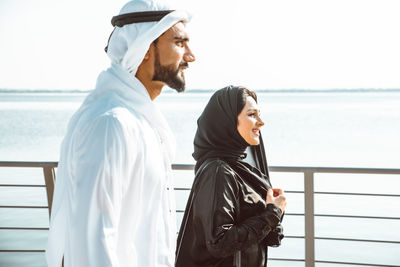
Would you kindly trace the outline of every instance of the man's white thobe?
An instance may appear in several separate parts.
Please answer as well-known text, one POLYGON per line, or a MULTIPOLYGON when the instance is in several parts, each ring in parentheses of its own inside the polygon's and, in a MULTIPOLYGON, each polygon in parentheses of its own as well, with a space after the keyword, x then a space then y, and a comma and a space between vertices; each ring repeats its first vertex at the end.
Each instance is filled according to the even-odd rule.
POLYGON ((48 246, 46 255, 49 267, 60 267, 63 254, 65 258, 64 267, 137 267, 174 266, 174 261, 176 227, 174 199, 171 178, 171 166, 175 145, 171 132, 163 116, 151 100, 145 87, 133 75, 122 69, 120 65, 114 65, 99 76, 96 88, 88 97, 69 123, 67 134, 63 141, 55 189, 48 246))

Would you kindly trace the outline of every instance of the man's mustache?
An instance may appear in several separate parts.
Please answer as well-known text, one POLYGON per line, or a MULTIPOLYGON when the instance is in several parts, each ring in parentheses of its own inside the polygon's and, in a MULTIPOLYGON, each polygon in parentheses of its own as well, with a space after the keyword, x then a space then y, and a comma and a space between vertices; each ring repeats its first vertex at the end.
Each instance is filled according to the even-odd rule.
POLYGON ((186 61, 182 62, 179 64, 179 67, 189 67, 188 62, 184 62, 186 61))

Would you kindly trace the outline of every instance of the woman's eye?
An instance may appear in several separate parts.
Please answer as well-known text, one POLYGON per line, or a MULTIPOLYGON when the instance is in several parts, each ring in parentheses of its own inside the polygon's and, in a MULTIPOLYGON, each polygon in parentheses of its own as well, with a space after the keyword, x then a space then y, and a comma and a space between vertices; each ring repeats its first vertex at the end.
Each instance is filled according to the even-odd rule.
POLYGON ((250 113, 249 116, 251 117, 255 117, 256 115, 256 113, 250 113))

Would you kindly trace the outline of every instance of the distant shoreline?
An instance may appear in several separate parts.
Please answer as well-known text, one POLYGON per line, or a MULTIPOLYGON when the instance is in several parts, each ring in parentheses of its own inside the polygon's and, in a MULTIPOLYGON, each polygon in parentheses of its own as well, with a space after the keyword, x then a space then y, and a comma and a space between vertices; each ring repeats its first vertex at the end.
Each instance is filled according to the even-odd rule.
MULTIPOLYGON (((258 93, 381 93, 379 92, 386 93, 391 92, 396 93, 400 93, 400 88, 396 89, 374 88, 362 88, 358 89, 253 89, 258 93)), ((59 94, 88 94, 93 90, 81 90, 75 89, 67 90, 63 90, 31 89, 0 89, 0 93, 26 94, 30 93, 33 94, 44 94, 48 93, 55 94, 61 93, 59 94)), ((212 89, 187 89, 186 92, 191 93, 211 93, 217 90, 212 89)), ((167 89, 162 93, 176 93, 173 89, 167 89)))

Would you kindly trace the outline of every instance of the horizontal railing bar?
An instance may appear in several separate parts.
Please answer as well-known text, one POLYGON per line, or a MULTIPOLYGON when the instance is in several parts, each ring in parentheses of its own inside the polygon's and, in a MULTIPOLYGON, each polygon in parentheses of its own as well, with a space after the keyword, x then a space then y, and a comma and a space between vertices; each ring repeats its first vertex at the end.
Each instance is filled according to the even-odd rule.
MULTIPOLYGON (((304 236, 288 236, 286 234, 284 238, 287 239, 285 238, 296 239, 304 239, 304 236)), ((179 233, 180 232, 176 232, 177 236, 179 233)))
POLYGON ((284 238, 287 239, 285 238, 298 239, 303 239, 306 237, 304 236, 297 236, 285 235, 284 238))
POLYGON ((306 214, 302 213, 285 213, 284 216, 303 216, 306 214))
MULTIPOLYGON (((272 172, 304 172, 308 171, 316 173, 360 173, 381 174, 400 174, 400 169, 374 168, 359 168, 337 167, 310 167, 288 166, 270 166, 269 169, 272 172)), ((173 164, 172 167, 177 167, 176 169, 182 168, 187 169, 193 169, 195 165, 187 164, 173 164)))
MULTIPOLYGON (((308 171, 316 173, 359 173, 380 174, 400 174, 400 169, 373 168, 357 168, 335 167, 308 167, 286 166, 270 166, 269 169, 272 172, 304 172, 308 171)), ((177 170, 190 170, 194 169, 194 164, 172 164, 172 169, 177 170)))
MULTIPOLYGON (((174 190, 179 191, 190 191, 191 189, 192 188, 182 187, 175 187, 174 190)), ((304 191, 294 191, 288 190, 286 191, 285 189, 285 193, 304 193, 304 191)))
POLYGON ((0 230, 49 230, 48 226, 47 228, 31 227, 0 227, 0 230))
POLYGON ((182 187, 177 187, 173 189, 176 191, 189 191, 192 189, 188 188, 184 188, 186 187, 180 188, 182 187))
POLYGON ((39 253, 45 252, 45 250, 0 250, 0 252, 6 252, 8 253, 13 252, 11 253, 20 252, 30 252, 28 253, 32 252, 37 253, 41 252, 39 253))
POLYGON ((320 192, 318 191, 313 193, 317 194, 321 194, 338 195, 343 195, 360 196, 368 196, 385 197, 400 197, 400 195, 392 194, 384 194, 366 193, 356 193, 338 192, 320 192))
POLYGON ((299 262, 303 262, 306 260, 302 259, 298 259, 282 258, 272 258, 268 257, 268 262, 269 260, 278 261, 286 261, 299 262))
POLYGON ((382 243, 399 244, 400 244, 400 241, 394 241, 382 240, 378 240, 360 239, 356 239, 344 238, 340 238, 322 237, 315 237, 315 239, 324 240, 344 241, 364 242, 382 243))
POLYGON ((353 265, 364 266, 382 267, 400 267, 400 265, 393 265, 381 264, 363 263, 345 262, 328 261, 322 260, 317 260, 314 262, 321 263, 339 264, 353 265))
MULTIPOLYGON (((304 213, 285 213, 285 216, 304 216, 304 213)), ((176 212, 179 213, 184 213, 185 210, 183 210, 177 209, 176 212)))
MULTIPOLYGON (((400 197, 400 195, 390 194, 383 194, 363 193, 356 193, 336 192, 320 192, 318 191, 313 193, 318 194, 339 195, 364 196, 368 196, 385 197, 400 197)), ((45 189, 46 185, 36 185, 16 184, 0 184, 0 187, 41 187, 45 189)), ((188 191, 192 190, 190 188, 182 187, 177 187, 173 190, 180 191, 188 191)), ((304 193, 304 191, 296 191, 288 190, 284 192, 287 193, 304 193)))
POLYGON ((40 167, 52 167, 54 168, 58 166, 58 162, 27 162, 9 161, 0 161, 0 167, 40 167))
POLYGON ((47 206, 0 206, 0 208, 20 208, 35 209, 46 209, 49 207, 47 206))
POLYGON ((34 185, 18 184, 0 184, 0 187, 46 187, 46 185, 34 185))
POLYGON ((194 170, 194 166, 196 165, 190 164, 172 164, 172 169, 175 170, 194 170))
MULTIPOLYGON (((341 192, 327 192, 317 191, 313 193, 316 194, 320 194, 337 195, 341 195, 360 196, 366 196, 385 197, 400 197, 400 195, 392 194, 385 194, 365 193, 361 193, 341 192)), ((173 189, 177 191, 189 191, 192 189, 185 187, 177 187, 173 189)), ((297 191, 289 190, 285 190, 285 193, 299 193, 304 194, 304 191, 297 191)))
POLYGON ((373 168, 357 168, 335 167, 308 167, 286 166, 270 166, 268 171, 275 172, 302 172, 325 173, 355 173, 378 174, 400 174, 400 169, 373 168))
POLYGON ((323 214, 315 214, 315 216, 322 217, 333 217, 348 218, 352 218, 369 219, 377 219, 394 220, 400 220, 400 217, 392 217, 374 216, 366 216, 348 215, 341 215, 323 214))
MULTIPOLYGON (((347 218, 351 218, 370 219, 377 219, 394 220, 400 220, 400 217, 388 217, 370 216, 364 216, 346 215, 340 215, 322 214, 315 214, 315 216, 322 217, 334 217, 347 218)), ((285 213, 285 216, 304 216, 304 213, 285 213)), ((176 210, 177 213, 182 213, 185 211, 183 210, 176 210)))
MULTIPOLYGON (((400 241, 396 241, 378 240, 358 239, 339 238, 323 237, 315 237, 315 239, 322 240, 326 240, 345 241, 366 242, 383 243, 400 244, 400 241)), ((49 228, 47 227, 0 227, 0 230, 49 230, 49 228)), ((297 236, 285 235, 285 238, 298 239, 303 239, 306 237, 302 236, 297 236)))
MULTIPOLYGON (((269 169, 272 172, 302 172, 327 173, 358 173, 381 174, 400 174, 400 169, 386 168, 359 168, 337 167, 318 167, 284 166, 270 166, 269 169)), ((58 166, 58 162, 29 162, 7 161, 0 161, 0 167, 52 167, 56 168, 58 166)), ((194 164, 172 164, 172 169, 177 170, 194 170, 194 164)))

